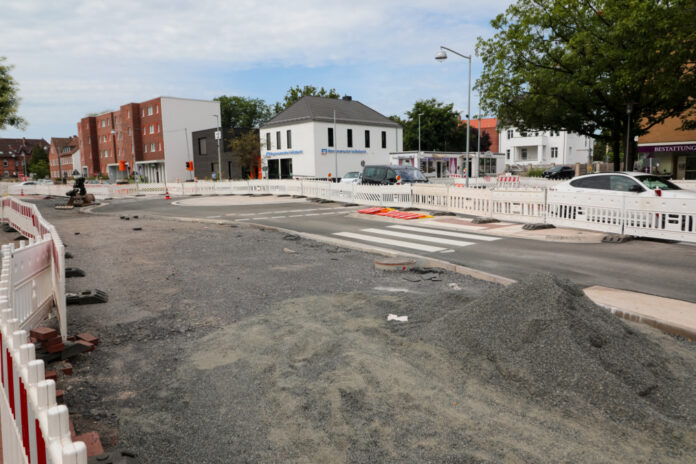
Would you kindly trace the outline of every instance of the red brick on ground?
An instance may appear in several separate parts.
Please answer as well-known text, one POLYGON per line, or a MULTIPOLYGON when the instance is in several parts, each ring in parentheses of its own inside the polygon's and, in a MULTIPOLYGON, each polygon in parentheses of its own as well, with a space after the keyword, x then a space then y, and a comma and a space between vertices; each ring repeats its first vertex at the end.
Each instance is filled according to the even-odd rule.
POLYGON ((58 334, 56 330, 48 327, 39 327, 30 331, 30 336, 35 338, 38 340, 47 340, 56 337, 58 334))
POLYGON ((57 336, 42 341, 42 345, 45 349, 48 346, 57 344, 62 343, 63 343, 62 337, 58 336, 57 336))
POLYGON ((94 345, 98 345, 99 341, 99 339, 91 334, 87 333, 81 333, 76 336, 78 340, 82 340, 92 344, 94 345))
POLYGON ((50 370, 45 372, 45 379, 48 380, 52 380, 56 381, 57 379, 57 372, 54 370, 50 370))
POLYGON ((62 369, 63 374, 66 375, 73 375, 73 367, 70 363, 66 363, 64 367, 62 369))
POLYGON ((83 340, 79 340, 75 343, 80 344, 86 346, 89 348, 87 351, 93 351, 95 347, 96 346, 83 340))
POLYGON ((87 448, 87 457, 98 456, 105 453, 104 452, 98 433, 95 430, 94 431, 79 435, 74 438, 74 441, 83 441, 87 448))
POLYGON ((45 349, 48 353, 55 353, 63 351, 65 349, 65 345, 62 343, 58 344, 55 344, 46 346, 45 349))

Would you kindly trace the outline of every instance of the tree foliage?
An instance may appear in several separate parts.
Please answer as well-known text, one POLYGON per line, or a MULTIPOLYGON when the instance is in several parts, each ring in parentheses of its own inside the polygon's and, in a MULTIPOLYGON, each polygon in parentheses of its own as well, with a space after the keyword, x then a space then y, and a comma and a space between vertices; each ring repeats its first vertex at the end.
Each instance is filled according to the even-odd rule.
POLYGON ((248 130, 253 128, 257 128, 271 117, 271 111, 270 106, 266 104, 264 100, 258 98, 254 98, 237 96, 230 96, 223 95, 214 99, 220 102, 222 125, 225 128, 236 128, 248 130))
POLYGON ((304 96, 316 96, 330 98, 341 98, 334 88, 327 90, 322 87, 318 88, 314 86, 308 85, 301 87, 298 85, 289 89, 288 90, 282 102, 277 102, 274 107, 274 113, 277 114, 290 106, 304 96))
MULTIPOLYGON (((416 101, 412 109, 406 113, 407 118, 403 120, 397 116, 392 116, 391 119, 401 124, 404 128, 403 144, 406 151, 413 151, 418 150, 418 115, 421 114, 421 151, 466 151, 466 125, 461 125, 453 104, 446 104, 433 99, 416 101)), ((477 130, 472 129, 470 135, 470 151, 476 151, 478 146, 477 138, 478 134, 477 130)), ((481 151, 486 151, 490 146, 490 140, 486 133, 482 135, 481 151)))
POLYGON ((49 176, 49 169, 48 153, 38 144, 33 147, 31 154, 30 162, 27 168, 28 172, 35 174, 35 177, 40 179, 49 176))
POLYGON ((261 152, 262 144, 259 137, 258 131, 251 130, 236 135, 228 142, 228 148, 240 157, 240 166, 245 170, 253 173, 258 163, 258 158, 261 152))
POLYGON ((0 130, 10 127, 14 127, 22 129, 26 126, 25 120, 18 115, 19 99, 17 95, 18 88, 16 83, 10 73, 12 66, 3 64, 5 57, 0 57, 0 130))
POLYGON ((549 130, 567 130, 610 142, 617 156, 620 143, 630 129, 631 137, 644 134, 652 127, 670 117, 681 116, 685 122, 693 118, 693 91, 696 87, 696 70, 693 66, 696 56, 696 18, 693 0, 519 0, 491 22, 496 34, 491 39, 478 39, 477 53, 483 60, 484 69, 476 87, 481 96, 481 105, 484 110, 497 115, 503 124, 526 129, 549 130), (630 123, 628 116, 629 104, 631 109, 630 123))

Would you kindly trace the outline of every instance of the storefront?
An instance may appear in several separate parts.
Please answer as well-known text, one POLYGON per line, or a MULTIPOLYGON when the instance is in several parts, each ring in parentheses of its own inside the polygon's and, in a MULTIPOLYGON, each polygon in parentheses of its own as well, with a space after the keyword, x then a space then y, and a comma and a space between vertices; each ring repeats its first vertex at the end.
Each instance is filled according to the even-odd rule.
POLYGON ((636 165, 636 170, 669 176, 674 179, 681 180, 692 180, 696 179, 696 142, 688 142, 686 143, 658 144, 639 144, 638 149, 638 159, 636 165))
MULTIPOLYGON (((426 177, 441 178, 465 176, 466 172, 464 168, 466 164, 466 152, 424 152, 420 153, 411 151, 411 152, 390 153, 391 164, 415 166, 417 157, 420 163, 420 169, 426 177)), ((494 176, 504 171, 505 155, 501 153, 484 152, 486 153, 469 153, 470 177, 477 177, 494 176)))

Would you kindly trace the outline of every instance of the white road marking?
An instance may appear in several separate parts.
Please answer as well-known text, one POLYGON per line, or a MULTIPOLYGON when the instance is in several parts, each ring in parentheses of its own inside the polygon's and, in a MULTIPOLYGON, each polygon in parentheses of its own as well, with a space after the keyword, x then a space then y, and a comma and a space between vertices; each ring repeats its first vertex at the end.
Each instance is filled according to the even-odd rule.
POLYGON ((239 219, 236 221, 248 221, 251 219, 247 218, 243 218, 245 219, 239 219))
POLYGON ((223 216, 219 215, 216 215, 214 216, 209 216, 205 218, 219 218, 223 216))
POLYGON ((490 236, 448 231, 439 230, 427 227, 418 227, 402 225, 392 225, 388 228, 392 228, 417 232, 427 233, 435 235, 440 235, 459 238, 486 241, 495 241, 501 239, 498 237, 494 237, 490 236))
POLYGON ((371 242, 375 242, 384 245, 388 245, 412 249, 429 252, 436 252, 444 250, 444 248, 437 247, 428 245, 389 239, 356 233, 346 232, 341 232, 332 234, 338 236, 371 242))
POLYGON ((297 215, 291 215, 287 216, 290 218, 295 217, 303 217, 304 215, 299 214, 297 215))
POLYGON ((408 239, 435 243, 444 245, 457 246, 459 247, 473 245, 473 242, 469 242, 457 240, 453 240, 437 237, 424 236, 415 234, 403 233, 385 229, 362 229, 363 232, 376 233, 376 234, 385 235, 408 239))
POLYGON ((456 250, 450 249, 446 249, 448 250, 444 250, 439 253, 452 253, 456 250))
POLYGON ((308 214, 303 215, 305 216, 313 216, 320 215, 320 213, 312 213, 308 214))
POLYGON ((275 219, 284 218, 287 216, 272 216, 274 217, 270 217, 270 219, 275 219))

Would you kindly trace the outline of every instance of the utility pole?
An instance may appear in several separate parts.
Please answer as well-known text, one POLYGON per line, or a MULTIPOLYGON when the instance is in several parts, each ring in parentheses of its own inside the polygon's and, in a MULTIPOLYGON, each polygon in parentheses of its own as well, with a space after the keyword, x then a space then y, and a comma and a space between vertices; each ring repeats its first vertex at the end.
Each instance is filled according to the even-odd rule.
POLYGON ((420 170, 420 166, 421 144, 421 116, 424 114, 419 112, 418 117, 418 152, 416 156, 415 165, 416 168, 420 170))
POLYGON ((334 179, 338 180, 338 159, 337 142, 338 136, 337 138, 336 123, 336 112, 334 108, 333 113, 333 136, 334 140, 333 140, 335 159, 335 164, 334 179))
MULTIPOLYGON (((220 120, 219 115, 215 114, 212 116, 216 117, 217 127, 218 127, 215 134, 215 137, 217 141, 218 165, 218 180, 222 180, 221 155, 220 141, 222 137, 222 132, 220 126, 220 120)), ((280 175, 280 168, 279 173, 280 175)))

